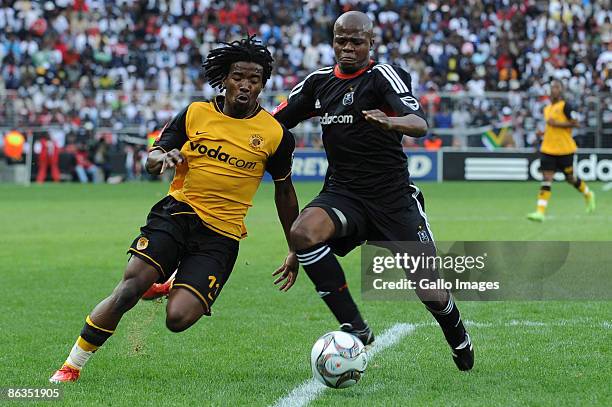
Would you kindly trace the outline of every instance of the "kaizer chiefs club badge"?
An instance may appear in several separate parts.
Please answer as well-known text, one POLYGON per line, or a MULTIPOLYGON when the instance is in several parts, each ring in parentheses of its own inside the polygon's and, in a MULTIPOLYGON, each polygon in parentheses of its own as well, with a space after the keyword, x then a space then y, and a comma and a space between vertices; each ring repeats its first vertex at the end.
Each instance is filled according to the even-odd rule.
POLYGON ((136 248, 139 250, 143 250, 147 248, 148 246, 149 241, 148 239, 144 237, 140 237, 137 243, 136 248))
POLYGON ((264 142, 264 139, 258 134, 252 134, 249 140, 249 144, 252 148, 256 150, 260 150, 263 146, 264 142))

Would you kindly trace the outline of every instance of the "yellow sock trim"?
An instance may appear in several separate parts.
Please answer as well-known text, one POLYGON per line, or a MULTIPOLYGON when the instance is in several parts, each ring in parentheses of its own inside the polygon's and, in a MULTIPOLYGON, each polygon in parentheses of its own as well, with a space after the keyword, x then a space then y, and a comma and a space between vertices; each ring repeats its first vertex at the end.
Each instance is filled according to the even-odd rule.
POLYGON ((544 191, 540 191, 538 198, 541 199, 549 200, 551 196, 551 191, 543 190, 544 191))
POLYGON ((90 352, 92 352, 98 349, 100 347, 90 343, 84 339, 80 336, 79 336, 77 340, 77 346, 78 346, 85 351, 90 352))
POLYGON ((110 330, 102 328, 93 323, 89 315, 86 318, 86 323, 91 326, 99 330, 112 334, 114 333, 114 330, 110 330))

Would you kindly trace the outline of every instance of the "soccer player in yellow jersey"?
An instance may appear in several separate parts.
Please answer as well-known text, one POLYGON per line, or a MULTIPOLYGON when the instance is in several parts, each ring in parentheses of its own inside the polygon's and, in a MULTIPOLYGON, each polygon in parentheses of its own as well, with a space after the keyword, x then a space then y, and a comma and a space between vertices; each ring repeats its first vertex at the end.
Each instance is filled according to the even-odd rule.
POLYGON ((540 168, 543 178, 538 196, 536 211, 528 215, 529 220, 540 222, 544 221, 546 211, 551 195, 551 188, 555 171, 562 171, 565 176, 565 180, 576 188, 585 197, 587 214, 595 211, 595 197, 594 192, 590 190, 585 182, 574 175, 573 168, 573 158, 577 147, 572 135, 572 129, 579 125, 574 117, 575 115, 571 107, 563 98, 563 84, 558 80, 553 80, 550 89, 551 103, 544 108, 544 118, 546 122, 542 143, 540 149, 541 156, 540 161, 540 168))
MULTIPOLYGON (((211 307, 231 274, 238 252, 239 240, 246 236, 244 218, 265 171, 270 173, 275 183, 275 200, 279 218, 287 238, 292 224, 298 214, 298 205, 290 174, 295 141, 291 133, 258 105, 257 98, 271 73, 273 60, 268 50, 250 37, 211 51, 203 67, 211 85, 226 90, 225 96, 219 96, 210 102, 194 102, 175 116, 162 132, 149 155, 146 166, 149 173, 158 174, 167 168, 177 167, 169 194, 151 209, 145 225, 129 249, 131 256, 122 279, 110 296, 98 304, 87 317, 84 327, 64 364, 49 380, 55 383, 76 381, 84 365, 92 355, 113 333, 124 313, 131 309, 154 282, 163 281, 178 267, 166 308, 166 326, 170 331, 179 332, 188 328, 205 315, 211 315, 211 307)), ((285 270, 283 289, 287 290, 293 285, 297 271, 297 260, 293 260, 295 266, 285 270)))

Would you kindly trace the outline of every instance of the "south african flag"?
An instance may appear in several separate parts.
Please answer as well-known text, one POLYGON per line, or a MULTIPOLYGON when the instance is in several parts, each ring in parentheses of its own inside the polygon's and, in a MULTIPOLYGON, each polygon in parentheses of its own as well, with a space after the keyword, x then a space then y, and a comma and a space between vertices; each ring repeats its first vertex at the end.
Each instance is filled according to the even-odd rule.
POLYGON ((489 150, 494 150, 501 147, 508 130, 508 127, 503 127, 496 133, 494 128, 483 133, 481 140, 485 147, 489 150))

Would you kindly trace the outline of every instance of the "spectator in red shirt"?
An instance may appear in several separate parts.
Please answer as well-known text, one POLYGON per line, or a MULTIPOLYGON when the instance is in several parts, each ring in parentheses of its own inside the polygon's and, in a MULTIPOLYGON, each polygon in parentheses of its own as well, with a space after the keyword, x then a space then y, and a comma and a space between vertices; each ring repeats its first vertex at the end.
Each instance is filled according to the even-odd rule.
POLYGON ((48 168, 50 169, 51 175, 54 182, 60 182, 59 157, 59 147, 55 141, 49 138, 48 134, 43 134, 43 135, 35 147, 35 150, 38 154, 37 162, 38 168, 37 178, 36 179, 37 183, 42 183, 46 181, 48 168))

